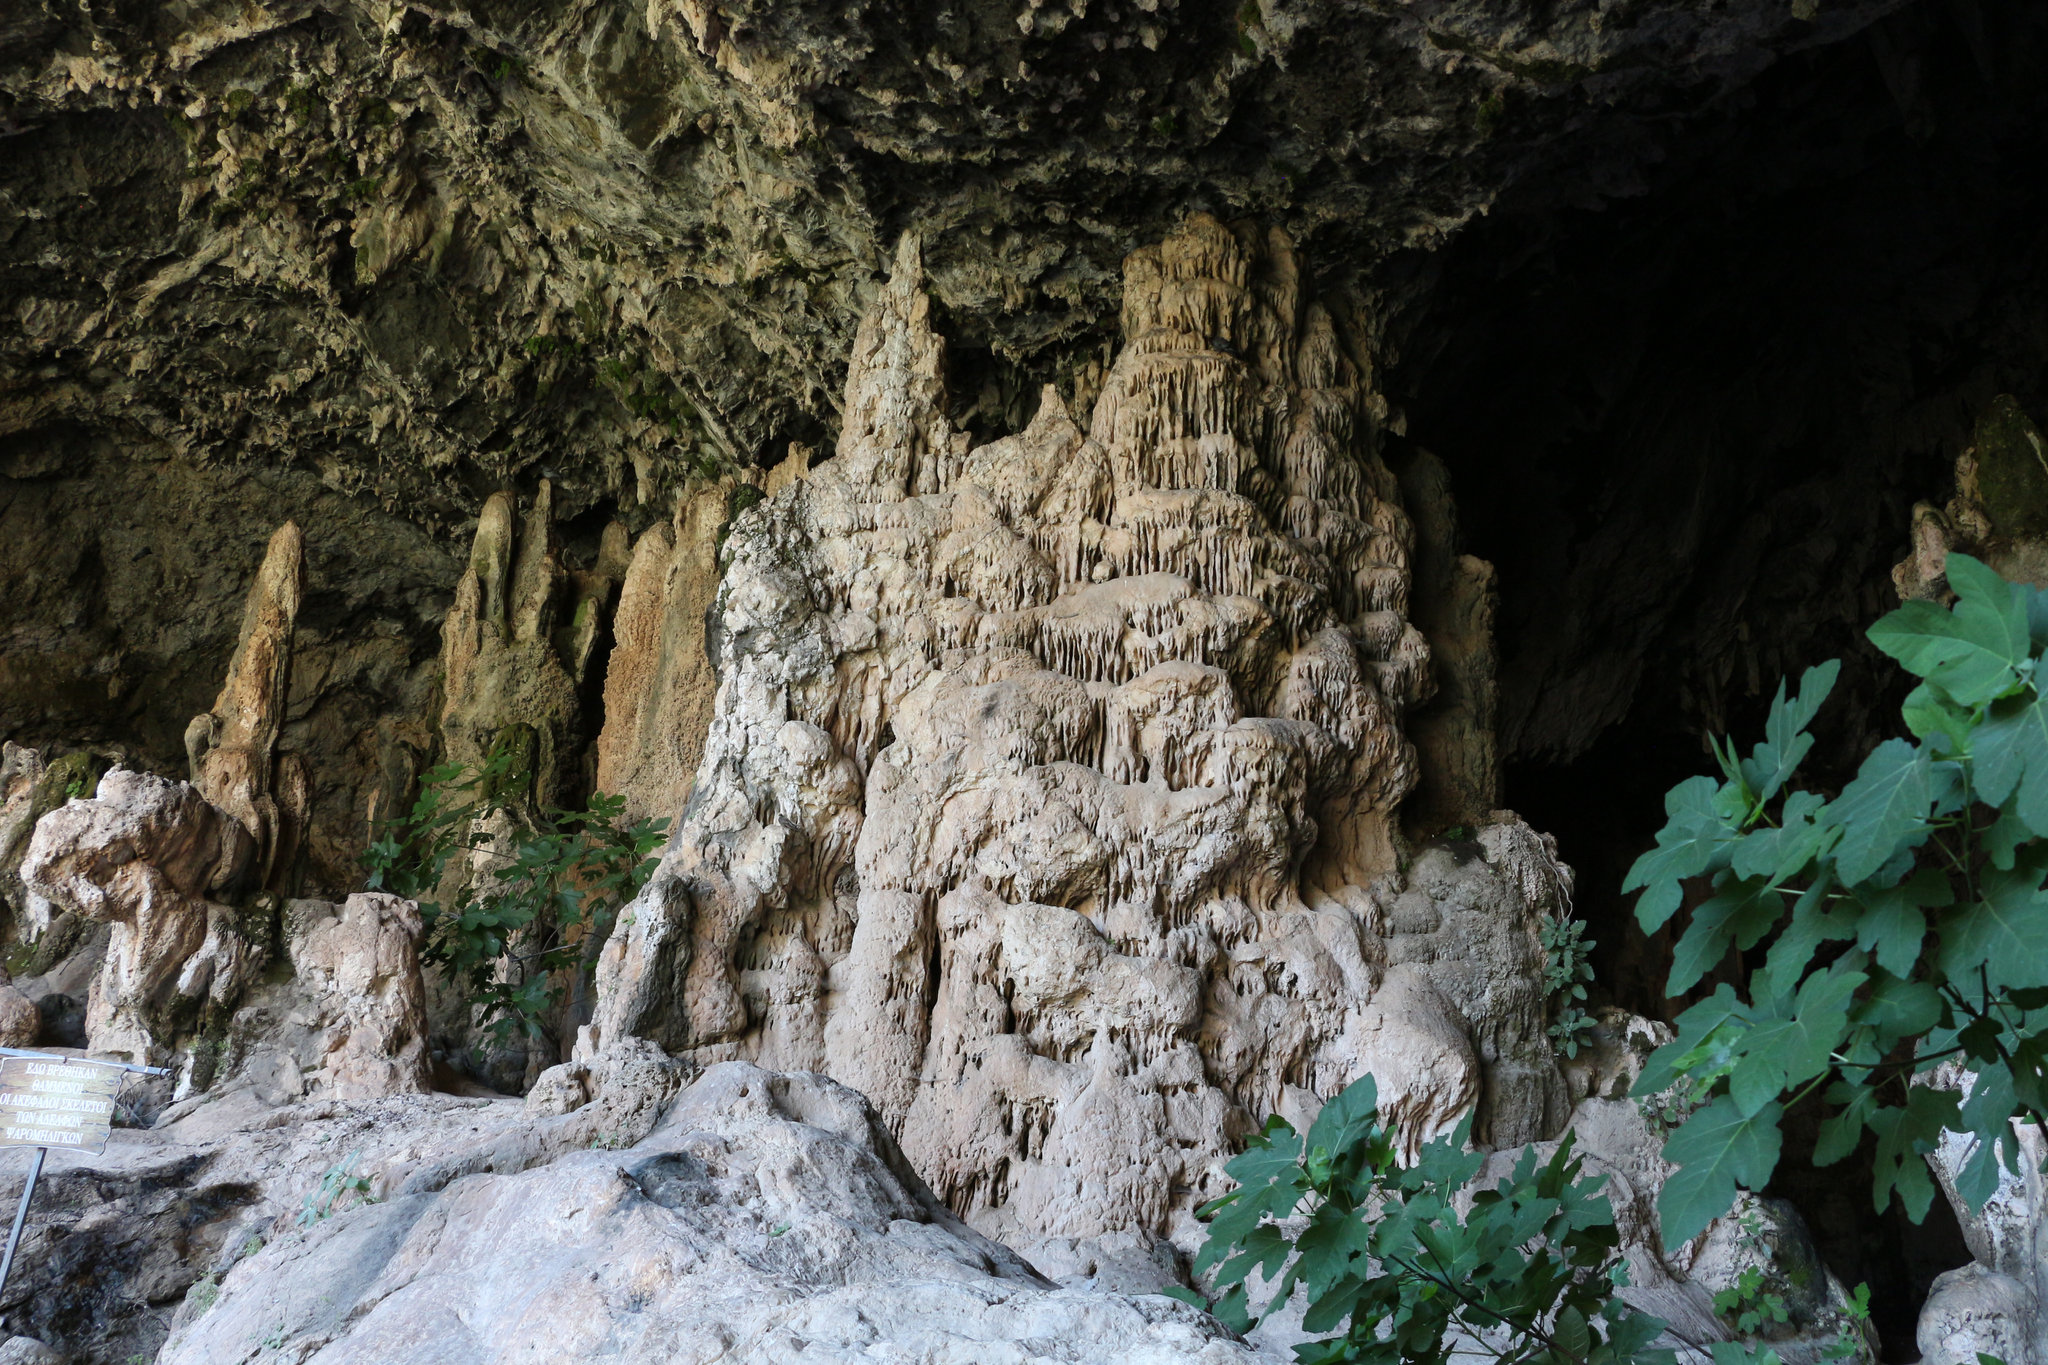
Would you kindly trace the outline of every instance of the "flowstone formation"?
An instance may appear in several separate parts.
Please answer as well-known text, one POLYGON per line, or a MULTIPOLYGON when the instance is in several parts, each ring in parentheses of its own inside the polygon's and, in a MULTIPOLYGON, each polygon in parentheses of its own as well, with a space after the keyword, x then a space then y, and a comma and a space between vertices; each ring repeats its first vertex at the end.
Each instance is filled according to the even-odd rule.
POLYGON ((1401 714, 1431 692, 1428 645, 1407 619, 1412 529, 1377 447, 1382 403, 1325 309, 1307 297, 1287 238, 1202 218, 1127 261, 1122 349, 1083 427, 1049 388, 1027 430, 978 448, 948 421, 944 345, 931 326, 916 240, 907 238, 855 344, 837 455, 732 522, 706 645, 721 679, 701 767, 670 852, 600 959, 598 1013, 581 1050, 640 1034, 693 1058, 826 1072, 868 1094, 940 1197, 984 1232, 1081 1240, 1169 1229, 1216 1184, 1235 1141, 1272 1111, 1299 1116, 1367 1070, 1413 1142, 1479 1106, 1487 1138, 1514 1143, 1556 1131, 1567 1101, 1544 1035, 1535 914, 1560 902, 1567 876, 1539 838, 1508 816, 1401 873, 1395 810, 1416 779, 1401 714))

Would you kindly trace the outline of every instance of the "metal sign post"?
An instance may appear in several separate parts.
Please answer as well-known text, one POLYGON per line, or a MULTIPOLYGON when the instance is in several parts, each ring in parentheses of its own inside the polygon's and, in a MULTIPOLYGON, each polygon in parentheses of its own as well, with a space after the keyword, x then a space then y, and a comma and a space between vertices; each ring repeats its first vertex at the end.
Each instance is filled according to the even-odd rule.
POLYGON ((50 1147, 100 1154, 108 1141, 118 1091, 127 1074, 170 1075, 169 1069, 78 1058, 20 1049, 0 1048, 0 1147, 33 1145, 38 1148, 0 1262, 0 1294, 4 1294, 35 1189, 50 1147))

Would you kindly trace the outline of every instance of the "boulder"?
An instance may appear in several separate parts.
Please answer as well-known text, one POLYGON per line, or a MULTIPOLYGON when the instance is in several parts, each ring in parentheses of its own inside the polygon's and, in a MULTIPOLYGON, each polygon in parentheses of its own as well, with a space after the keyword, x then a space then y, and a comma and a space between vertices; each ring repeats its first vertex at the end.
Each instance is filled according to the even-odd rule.
POLYGON ((320 1020, 320 1038, 313 1064, 324 1073, 322 1092, 343 1100, 431 1090, 425 995, 418 954, 421 919, 416 903, 388 894, 358 893, 337 906, 321 902, 293 901, 289 951, 298 989, 310 998, 320 1020))
POLYGON ((42 1033, 43 1015, 37 1004, 11 985, 0 985, 0 1046, 22 1048, 33 1047, 42 1033))
POLYGON ((910 1169, 875 1110, 857 1094, 818 1075, 770 1073, 740 1062, 712 1067, 637 1142, 573 1149, 524 1168, 483 1168, 438 1182, 410 1181, 385 1202, 347 1207, 300 1236, 275 1240, 226 1270, 202 1313, 190 1308, 158 1358, 162 1365, 219 1365, 268 1352, 337 1363, 418 1360, 427 1341, 441 1365, 504 1360, 509 1353, 583 1362, 825 1362, 914 1359, 936 1365, 1111 1361, 1136 1365, 1250 1365, 1259 1358, 1205 1315, 1166 1298, 1056 1288, 1012 1253, 957 1220, 910 1169))
POLYGON ((210 804, 191 784, 117 769, 102 777, 95 797, 73 799, 39 820, 22 865, 23 883, 62 909, 114 926, 105 958, 92 987, 85 1028, 91 1049, 141 1062, 160 1062, 179 1034, 195 1024, 204 1008, 231 1009, 242 988, 262 970, 266 944, 243 931, 237 911, 209 896, 237 878, 254 851, 253 839, 236 819, 210 804))

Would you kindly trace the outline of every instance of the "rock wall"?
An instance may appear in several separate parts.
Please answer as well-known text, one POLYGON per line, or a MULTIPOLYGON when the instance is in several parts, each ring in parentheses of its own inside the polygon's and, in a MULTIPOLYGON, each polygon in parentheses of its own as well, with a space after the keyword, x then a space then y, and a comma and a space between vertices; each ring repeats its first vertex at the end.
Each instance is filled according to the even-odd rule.
POLYGON ((916 1166, 955 1210, 989 1231, 1071 1239, 1168 1229, 1208 1193, 1236 1140, 1271 1111, 1301 1115, 1371 1069, 1413 1142, 1480 1105, 1492 1139, 1512 1143, 1553 1131, 1567 1106, 1543 1030, 1536 911, 1557 906, 1567 877, 1540 839, 1509 817, 1405 870, 1395 811, 1416 780, 1402 713, 1431 693, 1428 645, 1408 619, 1412 528, 1377 446, 1382 411, 1368 367, 1309 296, 1286 237, 1203 218, 1126 262, 1123 347, 1084 426, 1049 389, 1026 430, 978 447, 948 419, 944 342, 934 331, 914 237, 857 338, 837 455, 732 521, 706 642, 720 682, 701 767, 668 856, 600 959, 598 1011, 581 1050, 637 1033, 694 1058, 827 1072, 870 1095, 916 1166))

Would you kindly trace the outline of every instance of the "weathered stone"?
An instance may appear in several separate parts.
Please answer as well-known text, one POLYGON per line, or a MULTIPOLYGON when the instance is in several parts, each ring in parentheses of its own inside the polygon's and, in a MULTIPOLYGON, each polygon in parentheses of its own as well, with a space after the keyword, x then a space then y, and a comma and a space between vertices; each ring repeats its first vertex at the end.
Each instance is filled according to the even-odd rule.
MULTIPOLYGON (((1928 1161, 1960 1225, 1974 1264, 1937 1278, 1920 1320, 1917 1337, 1927 1365, 1972 1365, 1979 1350, 2013 1361, 2048 1362, 2048 1174, 2048 1138, 2036 1124, 2014 1123, 2012 1133, 2018 1170, 1998 1162, 1996 1186, 1980 1208, 1973 1209, 1960 1191, 1966 1166, 1977 1151, 1976 1137, 1946 1131, 1928 1161)), ((1923 1078, 1924 1082, 1968 1095, 1977 1078, 1951 1059, 1923 1078)))
POLYGON ((347 1100, 431 1090, 425 996, 417 950, 422 921, 416 904, 392 895, 359 893, 337 907, 318 902, 294 901, 288 950, 298 989, 311 997, 321 1017, 322 1036, 314 1065, 322 1074, 313 1092, 347 1100))
POLYGON ((1468 855, 1434 852, 1400 874, 1394 812, 1415 781, 1402 711, 1430 694, 1427 645, 1408 620, 1410 527, 1378 450, 1380 401, 1333 318, 1306 293, 1286 238, 1200 219, 1127 263, 1125 338, 1084 427, 1050 389, 1025 431, 978 447, 946 417, 945 365, 913 239, 858 335, 837 455, 733 520, 709 641, 721 681, 704 757, 670 853, 600 958, 598 1011, 583 1048, 642 1033, 705 1063, 733 1056, 831 1074, 865 1092, 949 1206, 991 1234, 1066 1239, 1084 1261, 1105 1237, 1185 1231, 1239 1137, 1273 1112, 1311 1116, 1323 1098, 1369 1069, 1414 1142, 1478 1107, 1489 1138, 1513 1142, 1554 1132, 1569 1107, 1544 1034, 1536 914, 1559 903, 1568 873, 1512 816, 1493 819, 1468 855))
POLYGON ((302 533, 289 521, 273 535, 248 595, 239 638, 223 687, 211 710, 194 718, 185 733, 191 781, 203 798, 237 818, 250 837, 254 851, 246 876, 252 889, 281 890, 291 877, 310 803, 307 772, 302 758, 276 752, 289 696, 294 628, 305 587, 302 533))
POLYGON ((1417 750, 1418 787, 1402 808, 1404 824, 1414 837, 1436 837, 1459 826, 1469 831, 1483 825, 1501 800, 1494 618, 1497 594, 1493 566, 1472 555, 1458 553, 1457 525, 1448 469, 1428 451, 1417 451, 1399 471, 1404 504, 1417 524, 1412 619, 1430 642, 1432 675, 1438 691, 1406 723, 1417 750))
POLYGON ((598 640, 607 627, 614 593, 626 567, 624 528, 615 525, 606 531, 606 547, 591 572, 566 567, 557 544, 551 485, 544 480, 522 520, 512 494, 496 493, 484 504, 469 561, 443 629, 444 703, 439 722, 444 760, 476 770, 496 748, 509 742, 522 745, 520 781, 529 782, 532 801, 556 807, 569 798, 579 779, 574 769, 595 725, 585 714, 581 690, 598 640), (531 739, 507 740, 513 729, 528 733, 531 739))
POLYGON ((588 1362, 849 1362, 899 1354, 940 1365, 1112 1360, 1140 1365, 1250 1365, 1257 1357, 1204 1316, 1168 1299, 1054 1288, 1014 1255, 960 1223, 913 1174, 874 1110, 856 1094, 817 1075, 781 1075, 730 1063, 708 1071, 641 1140, 570 1152, 528 1169, 490 1168, 337 1215, 301 1238, 278 1240, 228 1269, 207 1312, 186 1319, 158 1359, 168 1365, 240 1359, 258 1339, 337 1362, 412 1359, 429 1336, 448 1365, 496 1360, 508 1349, 588 1362))
POLYGON ((10 985, 0 985, 0 1046, 19 1048, 33 1047, 38 1041, 43 1027, 42 1013, 35 1002, 10 985))
POLYGON ((715 600, 719 579, 719 534, 726 524, 736 496, 743 492, 759 497, 759 489, 721 481, 680 498, 674 519, 646 530, 634 546, 619 595, 604 689, 604 724, 596 744, 596 786, 601 792, 624 797, 628 818, 670 818, 685 806, 701 759, 719 680, 706 646, 706 617, 715 600))
POLYGON ((1893 585, 1903 600, 1948 600, 1952 595, 1946 576, 1946 557, 1952 550, 1977 557, 2008 578, 2048 587, 2048 475, 2048 443, 2010 394, 1996 396, 1978 417, 1972 443, 1954 462, 1954 495, 1941 509, 1923 502, 1913 506, 1910 553, 1892 569, 1893 585))
POLYGON ((88 1005, 87 1032, 92 1049, 139 1061, 160 1062, 179 1034, 197 1022, 203 1005, 225 1012, 262 967, 267 948, 242 933, 235 910, 208 897, 237 878, 253 853, 253 841, 238 820, 208 803, 191 784, 117 769, 100 780, 96 797, 74 799, 39 821, 21 869, 25 884, 64 910, 113 925, 113 935, 88 1005))

